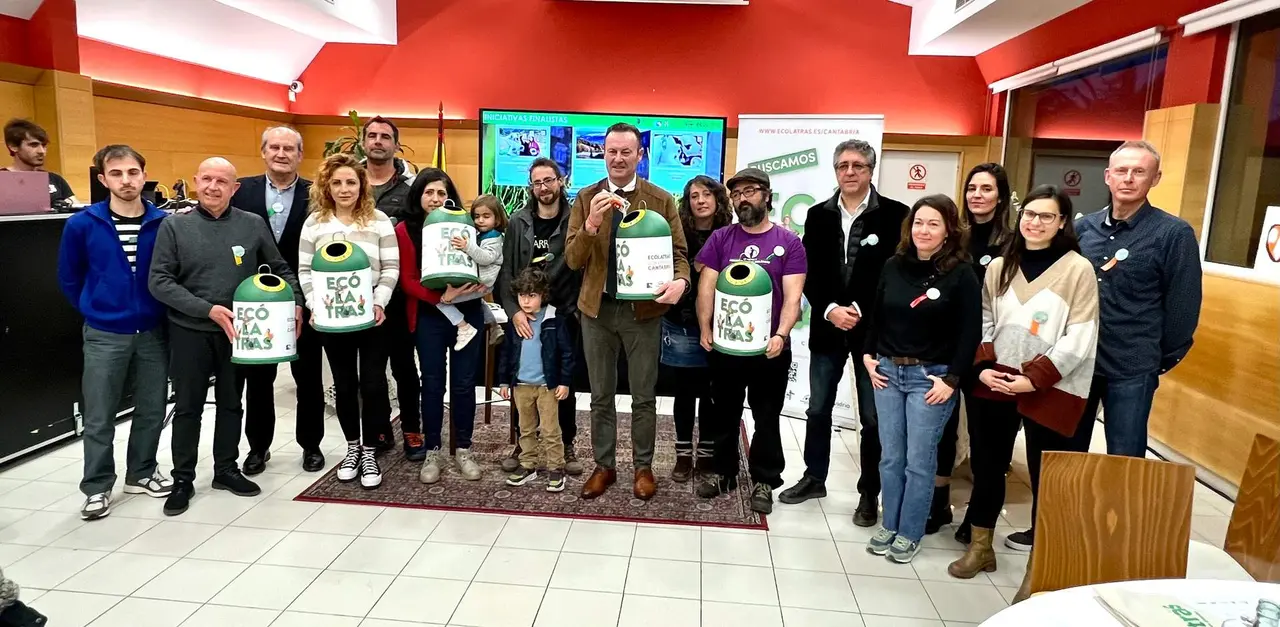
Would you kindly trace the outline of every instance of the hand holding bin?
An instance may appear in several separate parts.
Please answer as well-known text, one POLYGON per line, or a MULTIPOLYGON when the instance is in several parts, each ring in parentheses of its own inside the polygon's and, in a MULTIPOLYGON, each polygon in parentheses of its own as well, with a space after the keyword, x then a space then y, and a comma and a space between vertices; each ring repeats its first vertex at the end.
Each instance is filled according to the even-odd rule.
POLYGON ((626 214, 619 226, 616 239, 617 279, 617 289, 616 298, 622 300, 652 300, 656 299, 655 290, 660 286, 674 279, 674 258, 670 226, 664 217, 657 212, 640 209, 626 214))
POLYGON ((440 291, 450 286, 463 286, 479 282, 477 265, 466 252, 453 247, 451 240, 455 235, 471 241, 476 241, 477 232, 469 212, 456 206, 450 201, 446 201, 445 205, 432 211, 425 220, 422 236, 421 284, 430 289, 440 291))
POLYGON ((296 331, 297 325, 295 296, 292 289, 283 278, 270 273, 268 266, 264 265, 259 268, 259 273, 243 280, 234 293, 233 308, 236 336, 234 341, 231 362, 238 364, 275 364, 297 360, 296 331))
POLYGON ((323 245, 313 258, 312 267, 312 316, 315 329, 329 333, 345 333, 363 330, 375 326, 373 295, 374 289, 374 278, 368 257, 360 247, 344 240, 336 240, 323 245))
POLYGON ((773 285, 768 273, 756 263, 748 261, 738 261, 729 265, 719 275, 716 283, 713 316, 713 347, 719 352, 731 355, 744 356, 762 355, 766 352, 772 329, 773 285))

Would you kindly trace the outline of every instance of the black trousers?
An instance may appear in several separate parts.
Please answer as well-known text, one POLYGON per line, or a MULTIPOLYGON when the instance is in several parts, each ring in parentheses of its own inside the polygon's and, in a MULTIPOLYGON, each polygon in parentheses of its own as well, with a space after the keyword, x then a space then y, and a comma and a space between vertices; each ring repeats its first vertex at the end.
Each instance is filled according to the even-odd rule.
POLYGON ((694 450, 702 447, 703 443, 710 443, 713 430, 712 422, 713 402, 710 389, 710 368, 671 368, 676 373, 673 414, 676 436, 677 453, 685 452, 689 454, 694 450), (696 443, 693 438, 695 422, 699 428, 699 439, 696 443), (681 447, 688 445, 688 451, 682 451, 681 447))
POLYGON ((192 330, 170 323, 170 364, 169 375, 174 387, 176 399, 172 427, 171 449, 174 466, 172 476, 175 481, 192 483, 195 478, 202 417, 210 377, 214 377, 216 407, 213 446, 214 474, 218 475, 237 470, 238 450, 243 412, 241 401, 245 381, 239 368, 231 362, 232 345, 222 331, 210 332, 192 330))
POLYGON ((379 435, 390 430, 390 408, 386 370, 387 359, 384 352, 385 342, 381 328, 375 327, 352 333, 324 333, 322 341, 334 380, 337 414, 345 439, 349 442, 362 441, 367 446, 377 446, 379 435))
MULTIPOLYGON (((937 477, 951 477, 955 464, 957 453, 959 423, 960 419, 961 403, 958 399, 953 408, 951 416, 945 425, 942 436, 937 449, 937 469, 935 473, 937 477)), ((972 404, 968 394, 964 394, 966 403, 972 404)), ((968 388, 962 384, 959 393, 968 388)))
POLYGON ((1032 520, 1034 524, 1038 507, 1038 493, 1042 456, 1045 451, 1089 452, 1095 420, 1093 415, 1086 415, 1080 422, 1073 436, 1067 437, 1043 426, 1030 419, 1024 420, 1024 429, 1026 441, 1027 459, 1033 497, 1032 520))
POLYGON ((783 407, 792 355, 790 350, 785 350, 777 357, 769 359, 763 355, 746 357, 727 355, 713 351, 709 356, 713 402, 712 440, 714 449, 713 466, 719 475, 736 478, 739 465, 740 426, 744 400, 750 405, 755 427, 749 450, 748 467, 752 482, 765 484, 775 489, 782 486, 782 474, 785 463, 780 434, 780 415, 783 407))
MULTIPOLYGON (((570 387, 570 393, 568 397, 558 402, 558 421, 561 432, 561 438, 567 452, 571 450, 578 431, 576 417, 576 400, 572 377, 568 382, 562 382, 570 387)), ((567 326, 570 335, 573 339, 575 360, 575 364, 585 364, 585 358, 582 345, 581 323, 578 318, 579 313, 564 316, 561 323, 567 326)))
POLYGON ((854 383, 857 395, 860 436, 859 464, 861 468, 857 488, 860 495, 878 496, 881 489, 879 466, 882 452, 873 389, 869 375, 863 363, 861 349, 840 348, 834 351, 812 351, 810 355, 810 399, 806 414, 806 435, 804 453, 807 476, 821 483, 826 481, 830 463, 832 424, 832 415, 839 383, 845 369, 846 359, 852 358, 854 369, 854 383))
POLYGON ((997 524, 1005 499, 1007 474, 1013 455, 1017 433, 1024 419, 1018 412, 1016 403, 987 400, 969 395, 966 399, 968 414, 967 430, 970 438, 970 463, 973 475, 973 487, 965 519, 973 526, 990 529, 997 524))
MULTIPOLYGON (((325 404, 322 377, 322 349, 319 334, 309 323, 309 312, 304 312, 302 331, 297 343, 297 359, 289 364, 296 387, 295 437, 298 444, 305 451, 318 451, 324 434, 325 404)), ((245 433, 250 452, 266 452, 272 448, 276 422, 274 399, 278 369, 276 365, 241 366, 246 383, 246 396, 245 433)))
POLYGON ((416 340, 414 334, 409 331, 406 315, 403 294, 397 290, 385 310, 386 318, 382 326, 383 352, 389 361, 393 379, 396 385, 398 406, 402 432, 422 434, 422 420, 419 406, 421 390, 421 385, 416 358, 416 340))

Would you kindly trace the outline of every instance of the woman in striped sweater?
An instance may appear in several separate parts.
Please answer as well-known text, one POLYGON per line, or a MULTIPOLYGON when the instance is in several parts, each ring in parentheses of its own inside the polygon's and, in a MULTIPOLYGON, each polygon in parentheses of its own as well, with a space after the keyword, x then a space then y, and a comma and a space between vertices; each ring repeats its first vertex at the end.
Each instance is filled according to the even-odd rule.
POLYGON ((1098 328, 1098 295, 1093 267, 1081 254, 1072 223, 1071 198, 1055 186, 1037 186, 1026 198, 1019 216, 1019 228, 1003 256, 992 261, 984 278, 982 341, 975 360, 979 379, 973 390, 972 437, 974 485, 966 519, 972 524, 972 539, 966 554, 947 568, 952 576, 965 579, 996 570, 996 559, 992 547, 993 530, 1004 503, 1006 471, 1011 460, 1019 423, 1024 424, 1033 496, 1033 521, 1038 485, 1041 453, 1047 450, 1088 451, 1093 419, 1081 420, 1093 374, 1098 328))
POLYGON ((372 191, 365 168, 351 155, 337 154, 325 159, 310 193, 311 211, 300 234, 299 279, 309 308, 314 312, 321 306, 319 293, 313 286, 312 264, 314 255, 327 244, 339 239, 358 245, 369 259, 374 283, 373 297, 374 327, 349 333, 321 333, 322 341, 334 378, 338 418, 348 444, 347 454, 337 468, 339 481, 353 481, 358 477, 364 489, 377 488, 381 482, 380 468, 374 456, 378 434, 389 432, 390 410, 388 387, 385 373, 387 360, 379 327, 385 319, 384 311, 399 280, 399 250, 392 223, 384 213, 375 209, 372 191))

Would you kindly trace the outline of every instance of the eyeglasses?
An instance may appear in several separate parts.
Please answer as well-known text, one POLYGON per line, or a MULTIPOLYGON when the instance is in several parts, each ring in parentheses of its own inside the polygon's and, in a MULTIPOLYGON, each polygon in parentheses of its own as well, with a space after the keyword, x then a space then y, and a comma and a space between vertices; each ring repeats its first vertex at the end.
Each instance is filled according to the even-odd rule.
POLYGON ((1034 212, 1026 209, 1020 210, 1020 218, 1024 221, 1035 221, 1042 225, 1051 225, 1061 217, 1059 213, 1052 213, 1048 212, 1040 213, 1034 212))
POLYGON ((748 196, 753 196, 759 192, 763 191, 765 188, 757 186, 753 186, 733 191, 729 194, 730 199, 735 201, 748 196))
POLYGON ((838 172, 855 172, 859 174, 866 174, 872 170, 872 166, 866 163, 856 162, 841 162, 836 165, 835 168, 838 172))
POLYGON ((539 188, 549 188, 560 179, 553 177, 549 177, 551 178, 547 178, 535 181, 531 181, 532 187, 536 189, 539 188))

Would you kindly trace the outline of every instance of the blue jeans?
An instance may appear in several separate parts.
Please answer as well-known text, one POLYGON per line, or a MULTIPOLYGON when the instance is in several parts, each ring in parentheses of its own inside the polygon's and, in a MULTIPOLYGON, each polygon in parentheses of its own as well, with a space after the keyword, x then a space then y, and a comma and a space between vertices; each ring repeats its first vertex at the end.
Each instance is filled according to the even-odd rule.
POLYGON ((854 369, 854 383, 857 393, 860 439, 860 457, 861 471, 856 488, 861 495, 875 497, 881 493, 881 483, 878 470, 881 458, 881 446, 877 424, 877 410, 874 391, 870 378, 863 363, 861 351, 841 349, 837 351, 813 350, 810 355, 810 384, 811 394, 806 414, 806 432, 804 449, 805 475, 821 483, 825 481, 829 473, 833 421, 832 416, 839 381, 843 375, 846 359, 852 358, 854 369))
POLYGON ((700 346, 700 328, 696 326, 685 327, 662 317, 661 322, 661 335, 660 362, 664 366, 684 368, 708 368, 708 352, 700 346))
MULTIPOLYGON (((428 450, 441 448, 444 411, 445 377, 449 359, 452 354, 452 368, 448 369, 449 377, 451 419, 455 438, 454 444, 457 449, 471 448, 475 409, 475 395, 476 375, 485 345, 484 341, 472 341, 461 352, 453 349, 458 329, 446 318, 429 310, 430 305, 424 303, 418 318, 416 340, 421 370, 421 408, 423 420, 425 444, 428 450)), ((459 305, 466 322, 478 329, 483 327, 483 314, 479 300, 459 305)))
POLYGON ((1148 441, 1148 421, 1159 379, 1156 372, 1144 376, 1122 379, 1117 379, 1096 375, 1093 379, 1084 414, 1085 419, 1092 420, 1096 417, 1098 408, 1101 403, 1104 413, 1104 424, 1108 454, 1144 458, 1148 441))
POLYGON ((877 371, 888 378, 888 388, 874 390, 882 452, 879 468, 883 499, 883 527, 914 542, 919 542, 922 538, 932 499, 939 441, 958 397, 955 392, 944 404, 932 405, 926 403, 925 396, 934 383, 927 376, 946 376, 948 366, 937 364, 903 366, 895 365, 889 358, 881 357, 877 371))

